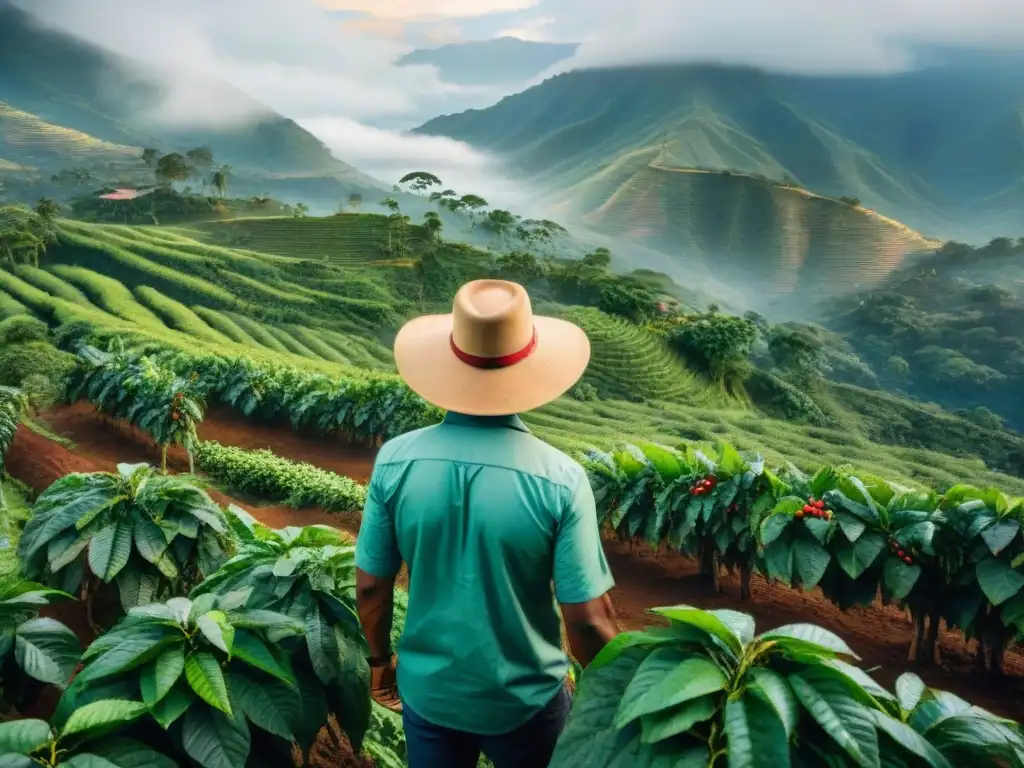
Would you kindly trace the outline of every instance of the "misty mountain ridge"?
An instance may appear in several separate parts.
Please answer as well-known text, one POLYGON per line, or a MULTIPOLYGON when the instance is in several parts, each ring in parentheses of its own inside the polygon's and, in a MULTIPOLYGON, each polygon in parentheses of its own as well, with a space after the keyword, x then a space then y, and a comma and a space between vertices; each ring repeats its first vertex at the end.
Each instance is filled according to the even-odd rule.
POLYGON ((594 212, 630 179, 628 175, 609 180, 616 167, 654 165, 667 168, 725 170, 790 179, 817 193, 832 197, 847 196, 930 235, 979 241, 1022 228, 1019 211, 1024 203, 1024 70, 1020 56, 995 57, 955 56, 950 63, 917 71, 883 76, 801 76, 774 74, 747 67, 689 65, 579 70, 556 76, 489 108, 436 118, 417 129, 419 133, 447 136, 505 156, 511 168, 541 185, 562 208, 582 217, 594 212))
POLYGON ((571 58, 579 47, 579 43, 554 43, 529 41, 508 36, 488 40, 454 43, 428 49, 418 49, 400 58, 396 63, 401 66, 418 65, 431 65, 437 67, 442 80, 456 85, 506 85, 524 83, 541 74, 558 62, 571 58))
POLYGON ((8 108, 38 118, 28 135, 5 132, 0 142, 0 156, 10 162, 36 165, 47 158, 45 151, 18 158, 18 150, 48 142, 47 124, 80 132, 97 141, 123 147, 153 147, 165 152, 199 145, 209 145, 218 161, 231 164, 236 171, 299 178, 348 178, 355 186, 381 186, 333 156, 322 142, 292 121, 221 80, 207 75, 192 75, 193 80, 186 92, 228 107, 235 118, 218 125, 197 125, 161 118, 161 110, 187 111, 181 105, 167 104, 168 91, 161 73, 44 25, 5 0, 0 0, 0 100, 8 108))

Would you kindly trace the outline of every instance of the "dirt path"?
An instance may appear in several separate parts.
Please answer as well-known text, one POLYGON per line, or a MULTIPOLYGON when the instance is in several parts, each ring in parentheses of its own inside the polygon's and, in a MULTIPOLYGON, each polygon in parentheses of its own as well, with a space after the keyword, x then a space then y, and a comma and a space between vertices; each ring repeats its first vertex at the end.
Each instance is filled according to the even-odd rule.
MULTIPOLYGON (((894 607, 874 606, 842 612, 817 591, 805 593, 753 577, 753 601, 740 602, 738 579, 722 575, 723 593, 713 595, 699 582, 696 563, 671 553, 661 554, 615 541, 606 541, 605 548, 617 583, 613 597, 623 629, 638 629, 655 621, 644 611, 651 606, 689 604, 704 608, 731 608, 753 614, 760 632, 789 623, 812 622, 839 633, 862 658, 862 665, 888 686, 908 667, 906 657, 913 631, 907 615, 894 607)), ((113 470, 118 462, 159 461, 159 452, 146 437, 129 427, 111 422, 80 405, 49 412, 45 420, 54 430, 77 443, 73 452, 21 427, 7 457, 7 471, 38 491, 69 471, 113 470)), ((206 421, 201 436, 246 448, 271 447, 276 454, 349 474, 365 482, 368 478, 375 451, 350 447, 327 439, 296 434, 287 426, 249 424, 234 416, 215 411, 206 421)), ((1020 720, 1024 719, 1024 655, 1018 652, 1006 654, 1007 680, 996 683, 976 671, 960 633, 942 633, 943 668, 914 668, 930 685, 952 691, 994 712, 1020 720)), ((321 523, 358 533, 358 515, 336 515, 317 509, 296 510, 280 505, 263 505, 212 490, 211 495, 221 504, 236 503, 267 524, 275 527, 321 523)), ((187 471, 185 453, 173 449, 168 457, 171 471, 187 471)))

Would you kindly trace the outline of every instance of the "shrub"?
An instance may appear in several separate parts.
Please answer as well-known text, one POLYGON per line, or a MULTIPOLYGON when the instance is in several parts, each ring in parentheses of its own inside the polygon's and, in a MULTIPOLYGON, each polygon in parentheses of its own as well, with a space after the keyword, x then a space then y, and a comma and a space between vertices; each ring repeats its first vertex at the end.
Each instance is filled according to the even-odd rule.
POLYGON ((10 386, 18 386, 31 375, 41 375, 54 382, 62 382, 75 366, 75 357, 59 350, 47 342, 34 341, 0 347, 0 384, 10 386))
MULTIPOLYGON (((149 466, 120 464, 117 473, 70 474, 56 481, 39 496, 17 547, 25 575, 73 591, 95 579, 108 583, 116 582, 124 610, 184 591, 218 568, 227 557, 227 524, 222 511, 196 484, 179 477, 157 475, 149 466), (86 564, 93 578, 87 578, 86 564)), ((88 601, 93 590, 87 589, 88 601)))
POLYGON ((62 391, 62 384, 42 374, 32 374, 24 379, 21 383, 20 388, 28 399, 29 404, 34 412, 46 411, 50 408, 60 399, 62 391))
POLYGON ((781 419, 806 422, 818 426, 830 426, 833 422, 810 397, 798 388, 770 373, 755 368, 745 382, 745 387, 755 405, 766 414, 781 419))
POLYGON ((0 321, 0 345, 8 345, 28 342, 45 341, 48 336, 48 326, 43 321, 28 315, 17 315, 0 321))
POLYGON ((73 320, 57 327, 54 331, 54 343, 59 349, 72 352, 79 343, 87 341, 95 331, 95 327, 90 322, 83 320, 73 320))
POLYGON ((269 450, 248 450, 222 445, 214 441, 205 441, 200 443, 196 451, 196 460, 200 469, 214 478, 240 490, 271 499, 280 500, 293 507, 317 506, 332 511, 352 511, 361 509, 365 501, 366 489, 351 479, 306 463, 296 462, 276 456, 269 450))
POLYGON ((570 394, 575 399, 584 402, 591 402, 599 399, 599 395, 597 389, 591 384, 587 382, 582 382, 573 388, 570 394))

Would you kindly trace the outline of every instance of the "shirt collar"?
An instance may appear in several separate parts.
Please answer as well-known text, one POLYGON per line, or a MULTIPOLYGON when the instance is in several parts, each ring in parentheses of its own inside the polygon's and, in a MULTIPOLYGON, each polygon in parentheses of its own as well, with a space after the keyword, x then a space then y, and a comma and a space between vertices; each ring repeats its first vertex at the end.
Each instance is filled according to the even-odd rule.
POLYGON ((529 429, 518 415, 484 416, 474 416, 448 411, 444 418, 443 423, 451 425, 490 428, 509 428, 529 434, 529 429))

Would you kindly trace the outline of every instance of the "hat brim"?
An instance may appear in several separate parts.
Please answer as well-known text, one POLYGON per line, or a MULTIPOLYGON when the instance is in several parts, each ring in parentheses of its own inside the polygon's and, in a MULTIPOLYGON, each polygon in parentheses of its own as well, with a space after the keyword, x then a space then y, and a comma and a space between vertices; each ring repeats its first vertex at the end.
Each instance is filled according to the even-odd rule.
POLYGON ((497 369, 481 369, 468 365, 457 358, 449 345, 454 316, 448 314, 419 317, 406 323, 397 334, 394 344, 394 354, 399 374, 411 389, 429 402, 443 409, 471 415, 504 415, 525 412, 539 407, 561 396, 580 379, 590 359, 590 343, 584 331, 575 325, 561 319, 539 316, 533 318, 537 336, 537 348, 526 358, 511 366, 497 369))

